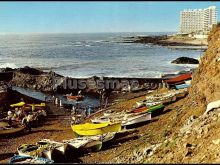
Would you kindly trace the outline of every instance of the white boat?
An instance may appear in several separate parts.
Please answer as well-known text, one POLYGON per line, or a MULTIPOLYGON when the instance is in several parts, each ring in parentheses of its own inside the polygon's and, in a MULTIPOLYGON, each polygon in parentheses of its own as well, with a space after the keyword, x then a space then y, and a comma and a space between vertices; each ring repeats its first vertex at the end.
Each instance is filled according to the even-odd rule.
POLYGON ((78 137, 73 139, 67 140, 63 140, 63 143, 67 144, 76 149, 82 148, 83 149, 88 149, 92 148, 91 149, 96 151, 100 150, 102 146, 102 142, 100 138, 101 137, 95 137, 97 138, 93 137, 93 139, 91 135, 91 137, 89 136, 87 137, 78 137))
POLYGON ((45 146, 53 146, 55 150, 59 151, 60 153, 64 155, 67 147, 67 144, 59 142, 54 141, 49 139, 43 139, 38 142, 37 143, 38 145, 45 146))
POLYGON ((153 106, 163 103, 160 101, 156 101, 154 102, 147 102, 146 101, 145 106, 150 107, 148 106, 153 106))
POLYGON ((132 117, 130 117, 123 121, 122 122, 122 126, 126 126, 135 124, 151 120, 151 113, 146 113, 144 114, 139 115, 132 117))
POLYGON ((102 116, 102 117, 91 119, 92 124, 93 123, 97 123, 110 122, 110 120, 111 122, 110 117, 106 116, 102 116))
POLYGON ((138 108, 144 105, 144 101, 138 101, 137 103, 136 101, 136 106, 134 107, 138 108))
POLYGON ((53 157, 52 157, 54 150, 54 148, 50 146, 48 146, 45 148, 44 149, 42 152, 42 156, 48 159, 53 160, 53 157))
POLYGON ((19 154, 21 156, 38 156, 38 157, 42 156, 42 150, 44 150, 40 148, 36 145, 30 144, 23 144, 21 145, 17 148, 18 155, 19 154))

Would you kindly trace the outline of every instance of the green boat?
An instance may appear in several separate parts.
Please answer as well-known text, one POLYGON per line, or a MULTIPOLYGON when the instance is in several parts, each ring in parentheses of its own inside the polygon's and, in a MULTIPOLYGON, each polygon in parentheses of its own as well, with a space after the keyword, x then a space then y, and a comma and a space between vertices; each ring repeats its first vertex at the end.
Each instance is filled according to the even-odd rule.
POLYGON ((148 111, 146 112, 151 112, 151 113, 156 111, 157 110, 161 109, 165 107, 163 104, 161 104, 154 106, 150 107, 148 111))

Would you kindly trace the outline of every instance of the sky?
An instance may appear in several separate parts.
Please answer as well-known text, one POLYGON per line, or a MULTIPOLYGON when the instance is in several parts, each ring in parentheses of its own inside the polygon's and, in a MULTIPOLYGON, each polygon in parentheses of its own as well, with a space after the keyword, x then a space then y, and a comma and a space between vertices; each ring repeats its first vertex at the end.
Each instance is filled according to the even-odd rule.
MULTIPOLYGON (((50 2, 52 1, 45 2, 41 1, 35 2, 14 2, 0 1, 0 33, 74 33, 81 33, 126 32, 177 32, 179 29, 179 12, 184 9, 205 8, 212 5, 216 6, 219 11, 220 7, 220 2, 210 1, 203 2, 195 1, 188 2, 186 1, 144 1, 135 1, 131 2, 120 1, 116 2, 112 1, 106 2, 90 1, 68 1, 64 2, 58 1, 50 2)), ((219 13, 218 11, 218 18, 220 19, 219 13)))

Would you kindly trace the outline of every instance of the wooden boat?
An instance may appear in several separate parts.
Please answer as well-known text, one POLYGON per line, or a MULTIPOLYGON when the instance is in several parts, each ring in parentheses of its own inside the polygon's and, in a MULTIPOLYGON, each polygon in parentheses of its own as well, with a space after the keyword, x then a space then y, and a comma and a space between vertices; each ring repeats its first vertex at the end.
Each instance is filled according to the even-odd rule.
POLYGON ((174 96, 163 98, 165 99, 161 101, 161 103, 166 104, 168 104, 172 102, 176 101, 177 98, 174 94, 174 96))
POLYGON ((106 116, 103 116, 99 118, 91 119, 92 124, 93 123, 100 123, 111 122, 110 118, 106 116))
POLYGON ((0 122, 0 135, 7 135, 17 133, 22 131, 26 128, 25 127, 19 124, 15 126, 11 127, 7 124, 9 123, 4 122, 0 122))
POLYGON ((134 107, 138 108, 144 105, 144 101, 138 101, 137 103, 136 101, 136 106, 134 107))
POLYGON ((100 138, 98 138, 94 139, 89 136, 90 137, 79 137, 72 139, 68 140, 64 140, 62 141, 75 149, 92 149, 94 151, 99 151, 101 149, 102 145, 102 140, 101 142, 100 138))
POLYGON ((45 103, 42 103, 38 104, 26 104, 30 106, 41 107, 45 107, 47 105, 45 103))
POLYGON ((12 107, 21 107, 25 105, 25 102, 20 102, 18 103, 9 105, 12 107))
POLYGON ((131 117, 124 121, 122 121, 122 125, 125 126, 131 125, 147 121, 151 120, 151 113, 144 113, 146 114, 141 114, 137 116, 131 117))
POLYGON ((150 108, 147 112, 151 112, 151 113, 157 110, 161 109, 165 107, 163 104, 159 104, 161 105, 158 105, 151 107, 150 108))
POLYGON ((51 160, 44 158, 40 157, 28 156, 24 156, 17 155, 13 156, 9 161, 9 164, 51 164, 55 162, 52 160, 51 160))
POLYGON ((43 149, 42 154, 42 156, 48 159, 53 160, 54 147, 52 146, 43 146, 45 147, 40 147, 43 149))
POLYGON ((183 84, 179 85, 175 85, 176 90, 177 89, 181 89, 188 88, 192 85, 190 84, 183 84))
POLYGON ((23 144, 21 145, 17 148, 18 155, 19 154, 21 156, 38 156, 36 157, 42 156, 42 150, 43 149, 39 148, 39 146, 31 144, 23 144))
POLYGON ((64 155, 67 147, 67 144, 59 142, 54 141, 49 139, 43 139, 37 142, 38 147, 39 146, 43 146, 41 147, 48 146, 54 146, 54 149, 58 151, 62 154, 64 155))
POLYGON ((147 102, 146 101, 145 106, 150 107, 161 104, 163 102, 159 101, 155 101, 151 102, 147 102))
POLYGON ((138 108, 130 112, 137 113, 138 113, 149 110, 149 108, 145 106, 144 107, 138 108))
POLYGON ((92 123, 88 123, 75 125, 71 125, 72 130, 77 134, 75 135, 81 136, 85 136, 100 135, 104 134, 108 132, 116 132, 121 130, 121 123, 119 122, 114 123, 110 122, 107 122, 103 123, 96 124, 92 123))
POLYGON ((181 89, 176 91, 175 94, 176 97, 179 98, 185 97, 188 92, 187 88, 183 89, 181 89))
POLYGON ((187 74, 183 74, 173 78, 166 80, 164 80, 165 82, 169 84, 173 84, 183 81, 190 79, 191 79, 192 75, 191 73, 185 73, 187 74))
POLYGON ((165 79, 169 79, 174 78, 183 74, 192 73, 192 71, 188 71, 182 70, 184 71, 181 71, 177 73, 173 73, 169 74, 171 73, 165 74, 161 74, 161 78, 165 79))
POLYGON ((79 96, 75 95, 77 96, 65 95, 67 98, 67 99, 71 100, 75 100, 80 101, 84 100, 84 96, 79 96))

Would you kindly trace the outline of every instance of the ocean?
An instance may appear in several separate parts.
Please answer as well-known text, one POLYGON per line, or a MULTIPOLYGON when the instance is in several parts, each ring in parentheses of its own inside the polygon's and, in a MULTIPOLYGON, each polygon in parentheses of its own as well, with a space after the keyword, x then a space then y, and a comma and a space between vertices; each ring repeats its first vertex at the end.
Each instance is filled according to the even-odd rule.
POLYGON ((173 60, 179 57, 184 56, 190 57, 198 59, 203 52, 196 50, 174 50, 164 47, 150 44, 130 43, 120 43, 125 37, 141 35, 153 35, 168 34, 166 33, 100 33, 94 34, 89 34, 0 34, 0 68, 10 67, 15 68, 27 66, 40 68, 46 71, 52 70, 61 75, 78 78, 82 78, 94 76, 133 77, 159 77, 161 73, 167 73, 190 69, 197 65, 176 65, 169 63, 173 60))

